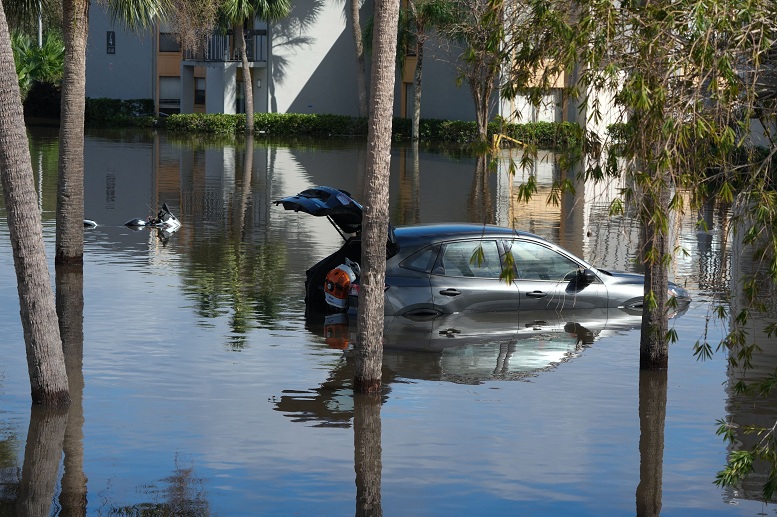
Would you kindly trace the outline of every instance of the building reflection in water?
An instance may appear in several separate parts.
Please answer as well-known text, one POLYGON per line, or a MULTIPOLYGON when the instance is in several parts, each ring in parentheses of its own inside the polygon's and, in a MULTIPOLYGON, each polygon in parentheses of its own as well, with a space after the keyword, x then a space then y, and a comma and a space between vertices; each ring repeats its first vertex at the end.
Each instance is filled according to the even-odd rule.
MULTIPOLYGON (((738 432, 734 447, 730 447, 729 454, 739 450, 750 450, 759 444, 761 437, 756 433, 747 434, 741 431, 747 426, 773 430, 777 422, 777 399, 772 392, 765 393, 758 391, 759 384, 765 381, 773 381, 777 367, 777 337, 767 335, 768 328, 777 321, 777 288, 768 277, 765 264, 755 257, 753 246, 744 246, 735 238, 732 244, 730 286, 732 296, 728 322, 730 329, 741 328, 745 333, 748 345, 756 345, 750 367, 744 367, 742 360, 737 367, 730 363, 727 370, 727 381, 726 420, 735 424, 738 432), (737 322, 737 316, 746 306, 747 297, 742 283, 743 279, 754 274, 760 277, 759 285, 762 290, 757 297, 757 301, 766 303, 766 311, 752 310, 744 326, 737 322), (751 389, 746 392, 736 390, 735 386, 742 381, 751 389)), ((740 486, 726 488, 731 497, 763 501, 763 488, 769 478, 769 465, 758 460, 754 465, 754 472, 743 480, 740 486)), ((771 436, 771 445, 775 445, 775 437, 771 436)), ((777 497, 768 502, 775 502, 777 497)), ((735 354, 738 349, 729 353, 735 354)))

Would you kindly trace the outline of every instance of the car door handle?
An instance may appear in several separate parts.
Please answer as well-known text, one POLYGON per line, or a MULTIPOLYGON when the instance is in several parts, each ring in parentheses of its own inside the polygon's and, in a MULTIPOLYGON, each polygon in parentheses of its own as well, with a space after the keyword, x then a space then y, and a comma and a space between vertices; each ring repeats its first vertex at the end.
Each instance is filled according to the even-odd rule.
POLYGON ((440 294, 446 296, 452 296, 454 297, 459 295, 462 294, 459 290, 451 288, 440 290, 440 294))
POLYGON ((531 298, 541 298, 547 296, 547 293, 540 291, 534 291, 530 292, 527 292, 526 295, 531 298))

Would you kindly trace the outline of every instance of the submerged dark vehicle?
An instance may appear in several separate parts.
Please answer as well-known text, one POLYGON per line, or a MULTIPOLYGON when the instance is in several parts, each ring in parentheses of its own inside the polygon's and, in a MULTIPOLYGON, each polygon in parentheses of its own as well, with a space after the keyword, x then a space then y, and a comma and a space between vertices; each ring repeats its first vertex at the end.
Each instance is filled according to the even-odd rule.
POLYGON ((163 203, 161 208, 155 217, 149 215, 146 219, 134 218, 126 222, 125 226, 135 229, 148 228, 155 228, 166 231, 169 233, 173 233, 179 229, 181 225, 179 220, 169 209, 167 203, 163 203))
MULTIPOLYGON (((386 316, 427 317, 464 312, 477 312, 617 308, 641 311, 643 303, 644 276, 640 274, 610 271, 597 268, 560 247, 534 234, 509 228, 481 224, 456 223, 452 224, 431 224, 389 228, 386 250, 387 258, 386 269, 385 312, 386 316), (503 271, 512 268, 513 281, 506 282, 503 271)), ((286 209, 328 218, 345 240, 342 247, 307 270, 305 291, 307 312, 355 311, 358 299, 358 266, 361 256, 361 231, 362 207, 345 191, 323 185, 276 201, 286 209), (331 274, 338 269, 346 274, 331 274), (339 303, 330 303, 334 297, 339 303)), ((689 292, 671 282, 668 291, 683 306, 690 302, 689 292)))

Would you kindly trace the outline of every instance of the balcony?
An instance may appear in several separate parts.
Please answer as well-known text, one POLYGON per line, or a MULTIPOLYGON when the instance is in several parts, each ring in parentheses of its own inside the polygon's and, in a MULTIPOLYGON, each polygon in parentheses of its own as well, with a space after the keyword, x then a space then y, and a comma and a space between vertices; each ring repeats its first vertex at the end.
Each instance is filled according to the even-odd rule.
MULTIPOLYGON (((193 51, 185 51, 184 56, 184 61, 210 62, 231 62, 240 61, 240 57, 235 44, 232 29, 225 34, 214 34, 207 38, 201 48, 193 51)), ((267 31, 263 28, 249 31, 245 31, 247 56, 249 61, 267 63, 267 31)))

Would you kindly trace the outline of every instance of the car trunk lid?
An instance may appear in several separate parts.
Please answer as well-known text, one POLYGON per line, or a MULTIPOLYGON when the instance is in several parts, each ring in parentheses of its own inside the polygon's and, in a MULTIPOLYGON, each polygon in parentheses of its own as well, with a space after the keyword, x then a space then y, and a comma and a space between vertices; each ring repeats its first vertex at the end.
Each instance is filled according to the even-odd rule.
MULTIPOLYGON (((361 234, 363 210, 362 206, 346 191, 326 186, 317 186, 305 190, 295 195, 273 201, 277 205, 282 205, 284 209, 307 213, 314 216, 327 218, 346 240, 345 234, 361 234)), ((387 258, 394 255, 398 250, 393 226, 389 223, 387 245, 387 258)))

